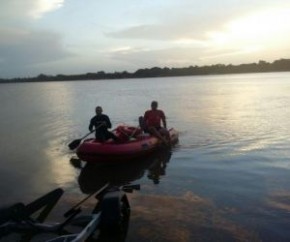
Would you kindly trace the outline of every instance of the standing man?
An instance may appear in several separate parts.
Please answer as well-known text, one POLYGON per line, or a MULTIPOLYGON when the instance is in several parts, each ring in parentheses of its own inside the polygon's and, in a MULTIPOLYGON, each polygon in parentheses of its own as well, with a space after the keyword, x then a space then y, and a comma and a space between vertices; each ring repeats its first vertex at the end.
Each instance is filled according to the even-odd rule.
POLYGON ((112 127, 110 120, 108 116, 104 114, 102 114, 103 111, 101 106, 97 106, 95 109, 96 115, 90 120, 89 129, 92 133, 94 127, 95 129, 95 135, 96 139, 100 141, 100 142, 104 142, 109 139, 111 138, 115 141, 118 141, 118 138, 111 132, 107 130, 112 127))
POLYGON ((158 107, 158 102, 156 101, 152 101, 151 104, 151 110, 147 110, 144 115, 144 120, 145 126, 149 133, 155 136, 161 140, 164 144, 169 145, 170 145, 170 136, 168 131, 167 128, 166 118, 164 112, 161 110, 157 109, 158 107), (162 122, 163 128, 161 125, 162 122))

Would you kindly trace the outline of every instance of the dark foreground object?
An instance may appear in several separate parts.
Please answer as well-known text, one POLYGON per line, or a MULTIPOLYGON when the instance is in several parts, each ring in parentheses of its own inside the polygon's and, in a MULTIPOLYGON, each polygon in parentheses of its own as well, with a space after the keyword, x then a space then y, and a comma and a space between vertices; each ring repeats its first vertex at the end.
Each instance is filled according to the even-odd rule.
POLYGON ((30 241, 36 235, 43 233, 52 233, 56 236, 47 240, 41 240, 48 242, 75 241, 73 242, 88 241, 113 241, 118 242, 125 241, 129 224, 130 212, 130 207, 126 192, 130 192, 141 189, 139 185, 128 185, 120 187, 112 186, 107 184, 99 190, 89 195, 70 209, 64 215, 65 218, 63 222, 54 224, 44 223, 45 220, 64 192, 60 188, 52 191, 29 204, 17 203, 11 206, 0 208, 0 239, 15 233, 21 234, 21 241, 30 241), (96 204, 90 215, 79 215, 81 212, 81 204, 94 195, 97 200, 96 204), (78 226, 81 230, 77 233, 69 231, 69 226, 78 226), (37 212, 36 218, 31 217, 37 212))

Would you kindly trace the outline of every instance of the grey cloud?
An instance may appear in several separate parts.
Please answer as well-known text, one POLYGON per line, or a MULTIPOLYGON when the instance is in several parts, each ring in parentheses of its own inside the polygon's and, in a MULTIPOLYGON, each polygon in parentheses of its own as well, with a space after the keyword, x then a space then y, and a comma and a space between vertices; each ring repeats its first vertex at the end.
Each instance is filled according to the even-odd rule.
POLYGON ((106 37, 117 38, 137 39, 152 40, 175 40, 179 38, 189 38, 198 40, 205 39, 205 35, 207 31, 215 30, 218 28, 222 28, 225 21, 231 17, 227 16, 221 16, 220 17, 218 13, 214 18, 205 18, 201 16, 194 15, 184 15, 183 13, 182 17, 175 16, 176 18, 172 17, 169 21, 167 20, 160 20, 160 22, 156 24, 146 25, 139 25, 126 28, 112 32, 105 33, 106 37))
POLYGON ((249 62, 253 61, 252 56, 245 54, 241 53, 241 50, 232 48, 228 48, 226 51, 226 54, 224 50, 218 50, 210 49, 203 47, 198 47, 194 48, 192 47, 184 48, 180 47, 178 48, 168 48, 153 50, 132 49, 130 52, 129 50, 123 51, 118 51, 111 54, 110 59, 116 61, 124 63, 130 63, 127 65, 135 66, 135 69, 144 68, 161 67, 159 68, 168 67, 180 67, 208 65, 217 64, 237 64, 249 62), (236 56, 239 55, 240 62, 236 63, 236 56), (224 61, 221 61, 221 57, 225 57, 224 61))
MULTIPOLYGON (((237 4, 231 0, 220 2, 216 1, 216 2, 206 0, 198 4, 194 1, 179 1, 174 7, 174 11, 172 6, 168 6, 152 13, 139 13, 140 15, 144 15, 144 19, 148 14, 152 14, 151 19, 155 20, 149 24, 138 24, 134 26, 126 26, 117 30, 104 33, 107 37, 123 39, 133 39, 156 40, 166 41, 181 38, 189 38, 197 40, 202 40, 206 39, 206 33, 213 31, 222 31, 226 23, 234 19, 260 9, 266 8, 265 3, 273 1, 272 0, 258 1, 254 3, 250 0, 246 0, 242 3, 237 4)), ((277 7, 283 1, 277 1, 277 7)))
POLYGON ((0 12, 0 19, 1 23, 6 22, 10 20, 20 19, 24 20, 27 19, 40 17, 47 12, 54 10, 62 6, 64 1, 64 0, 45 1, 39 0, 0 0, 1 5, 0 12))
POLYGON ((0 76, 5 75, 5 73, 13 73, 13 69, 17 69, 22 70, 32 66, 38 64, 56 61, 70 56, 73 54, 67 52, 61 42, 61 36, 55 33, 45 32, 29 31, 21 33, 21 31, 16 31, 7 33, 7 31, 0 31, 0 35, 6 36, 0 42, 0 76))
POLYGON ((127 62, 134 65, 138 68, 148 68, 156 66, 161 67, 179 67, 177 66, 183 67, 188 65, 194 65, 199 62, 199 58, 204 54, 204 50, 200 48, 164 48, 166 49, 150 50, 139 50, 135 49, 131 51, 122 51, 111 53, 111 59, 120 61, 127 62))

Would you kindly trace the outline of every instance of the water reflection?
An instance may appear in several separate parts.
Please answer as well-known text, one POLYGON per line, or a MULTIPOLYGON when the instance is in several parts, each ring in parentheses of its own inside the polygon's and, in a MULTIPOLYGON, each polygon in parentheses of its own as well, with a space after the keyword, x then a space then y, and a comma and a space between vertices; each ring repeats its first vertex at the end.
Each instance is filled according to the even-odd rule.
POLYGON ((84 167, 81 166, 80 160, 75 159, 71 159, 71 164, 76 167, 82 169, 78 178, 79 187, 82 192, 88 194, 93 192, 99 189, 107 183, 109 183, 114 186, 120 186, 128 184, 140 179, 145 176, 147 170, 147 178, 152 180, 154 184, 158 184, 160 182, 160 178, 166 174, 165 170, 168 163, 171 157, 171 150, 165 149, 153 153, 149 156, 142 158, 137 159, 129 162, 103 164, 94 164, 86 163, 84 167))
POLYGON ((154 184, 159 184, 160 180, 160 177, 166 175, 166 170, 167 164, 169 161, 171 157, 172 152, 160 152, 156 154, 156 155, 152 160, 152 162, 148 169, 148 172, 147 177, 152 180, 154 184))

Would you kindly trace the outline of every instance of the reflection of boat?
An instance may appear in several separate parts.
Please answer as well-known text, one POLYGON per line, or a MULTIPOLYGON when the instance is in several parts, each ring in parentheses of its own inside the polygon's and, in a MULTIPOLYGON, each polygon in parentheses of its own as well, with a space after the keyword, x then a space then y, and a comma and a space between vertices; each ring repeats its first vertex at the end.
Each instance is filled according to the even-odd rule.
POLYGON ((132 160, 128 162, 124 163, 100 164, 95 164, 87 163, 82 169, 78 179, 79 184, 80 188, 83 193, 91 193, 97 190, 105 184, 109 183, 114 186, 120 186, 128 184, 136 180, 141 179, 145 174, 148 170, 147 177, 153 180, 155 184, 159 182, 159 177, 165 174, 166 165, 169 161, 171 156, 171 151, 168 149, 163 149, 155 152, 143 159, 132 160))
MULTIPOLYGON (((132 160, 136 160, 136 158, 144 157, 146 155, 150 154, 158 149, 163 145, 161 141, 157 138, 151 135, 141 133, 141 130, 136 127, 120 126, 114 131, 117 137, 122 137, 123 142, 117 143, 111 140, 107 142, 103 143, 99 142, 94 139, 86 139, 78 148, 76 152, 77 155, 81 160, 92 163, 105 162, 122 162, 132 160)), ((169 130, 172 144, 175 144, 178 140, 178 132, 173 128, 169 130)))

